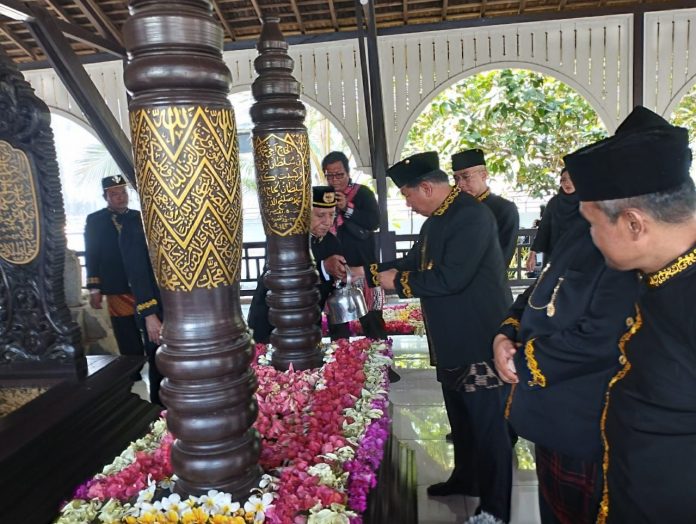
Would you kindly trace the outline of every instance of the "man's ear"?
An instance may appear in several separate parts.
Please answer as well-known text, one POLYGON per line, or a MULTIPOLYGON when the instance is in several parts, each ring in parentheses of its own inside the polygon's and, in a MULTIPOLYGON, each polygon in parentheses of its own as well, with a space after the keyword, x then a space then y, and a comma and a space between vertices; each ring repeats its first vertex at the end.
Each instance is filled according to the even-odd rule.
POLYGON ((427 181, 423 181, 419 183, 419 186, 421 190, 426 197, 431 197, 433 188, 431 183, 427 181))
POLYGON ((638 210, 629 208, 623 211, 623 217, 630 236, 635 239, 646 232, 646 216, 638 210))

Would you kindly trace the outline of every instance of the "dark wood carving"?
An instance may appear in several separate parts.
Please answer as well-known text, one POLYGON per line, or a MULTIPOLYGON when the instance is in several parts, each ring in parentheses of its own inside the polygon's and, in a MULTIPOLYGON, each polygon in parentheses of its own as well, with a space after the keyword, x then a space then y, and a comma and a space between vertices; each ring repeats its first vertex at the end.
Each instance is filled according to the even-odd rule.
POLYGON ((317 282, 318 277, 309 254, 309 231, 311 207, 311 180, 309 146, 306 129, 304 125, 305 107, 299 99, 300 87, 292 75, 293 63, 287 52, 288 46, 280 30, 278 18, 266 18, 257 47, 259 55, 253 64, 259 75, 252 85, 252 92, 256 101, 250 112, 254 122, 253 143, 259 200, 267 241, 267 264, 269 270, 264 278, 264 283, 270 291, 267 297, 270 321, 276 327, 269 338, 276 349, 272 357, 275 368, 285 370, 291 365, 297 370, 318 367, 321 363, 320 345, 321 333, 317 323, 319 318, 317 282))
POLYGON ((249 334, 241 317, 239 286, 242 239, 241 195, 235 120, 227 95, 231 77, 221 57, 223 32, 213 17, 209 0, 130 0, 131 15, 124 26, 124 39, 130 58, 125 71, 126 85, 132 96, 129 108, 137 179, 151 259, 161 291, 165 318, 157 365, 165 376, 160 395, 167 407, 169 428, 177 439, 172 449, 172 462, 178 479, 175 490, 183 494, 201 494, 213 489, 231 493, 235 499, 244 498, 260 479, 258 434, 251 428, 258 412, 255 400, 256 378, 249 366, 253 353, 249 334))
POLYGON ((85 374, 86 365, 79 327, 72 319, 65 302, 63 277, 66 242, 64 233, 65 217, 49 111, 4 52, 0 52, 0 378, 28 376, 75 375, 85 374))

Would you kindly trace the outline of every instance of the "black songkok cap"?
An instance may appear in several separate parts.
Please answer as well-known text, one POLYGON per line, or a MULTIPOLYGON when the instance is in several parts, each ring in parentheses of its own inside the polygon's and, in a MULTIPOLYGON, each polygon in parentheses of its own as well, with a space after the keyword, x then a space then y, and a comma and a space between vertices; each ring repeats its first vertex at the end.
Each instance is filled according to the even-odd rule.
POLYGON ((691 152, 689 148, 688 133, 686 129, 672 125, 663 118, 642 106, 637 106, 618 128, 615 135, 580 149, 564 157, 565 164, 581 201, 600 201, 626 198, 664 191, 678 187, 690 179, 691 152))
POLYGON ((432 173, 437 172, 443 173, 439 168, 439 161, 437 152, 434 151, 415 154, 395 164, 387 170, 387 174, 399 188, 408 185, 414 185, 422 178, 432 173))
POLYGON ((123 175, 117 174, 118 175, 109 176, 102 178, 102 187, 104 191, 110 188, 115 187, 123 186, 127 185, 126 179, 123 175))
POLYGON ((472 167, 481 165, 485 166, 485 157, 483 151, 477 148, 478 149, 470 149, 456 153, 451 157, 452 165, 452 171, 454 172, 472 167))
POLYGON ((336 206, 336 196, 335 189, 331 186, 315 186, 312 188, 313 192, 313 207, 332 208, 336 206))

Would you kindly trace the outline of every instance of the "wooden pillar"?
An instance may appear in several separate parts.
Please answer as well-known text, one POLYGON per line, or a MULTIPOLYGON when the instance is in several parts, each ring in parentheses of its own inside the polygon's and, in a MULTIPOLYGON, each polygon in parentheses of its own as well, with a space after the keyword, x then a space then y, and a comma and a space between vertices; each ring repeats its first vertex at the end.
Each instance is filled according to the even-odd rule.
POLYGON ((130 59, 125 72, 126 86, 132 96, 129 106, 137 181, 151 258, 162 295, 164 315, 162 342, 156 362, 165 377, 160 395, 168 410, 168 427, 177 439, 172 448, 172 463, 178 479, 175 490, 183 494, 202 494, 213 488, 233 494, 234 499, 243 498, 260 478, 258 434, 251 428, 258 412, 255 400, 256 378, 249 366, 252 356, 251 339, 241 316, 239 300, 239 280, 242 243, 242 220, 238 149, 234 115, 227 97, 231 76, 221 57, 223 33, 212 14, 209 0, 130 0, 130 16, 122 29, 130 59))
POLYGON ((318 277, 309 254, 309 228, 312 203, 309 141, 304 123, 305 107, 299 99, 300 85, 292 76, 293 62, 287 52, 288 46, 280 30, 278 18, 265 18, 257 47, 259 54, 254 63, 258 76, 251 88, 256 101, 251 110, 251 117, 254 122, 253 143, 259 201, 267 242, 267 259, 268 271, 263 281, 270 291, 267 296, 270 323, 276 327, 269 338, 276 350, 271 358, 276 369, 307 369, 321 365, 322 360, 319 348, 321 333, 318 323, 320 313, 317 306, 319 294, 316 286, 318 277))

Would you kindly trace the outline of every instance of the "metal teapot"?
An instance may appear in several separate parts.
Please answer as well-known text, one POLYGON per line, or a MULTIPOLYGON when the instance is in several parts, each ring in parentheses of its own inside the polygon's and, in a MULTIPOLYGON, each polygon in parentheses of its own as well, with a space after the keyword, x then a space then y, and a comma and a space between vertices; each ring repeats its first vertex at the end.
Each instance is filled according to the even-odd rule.
POLYGON ((337 280, 336 287, 327 301, 329 324, 340 324, 356 320, 364 316, 368 312, 364 296, 361 290, 353 286, 350 270, 347 267, 347 272, 346 282, 344 286, 337 280))

